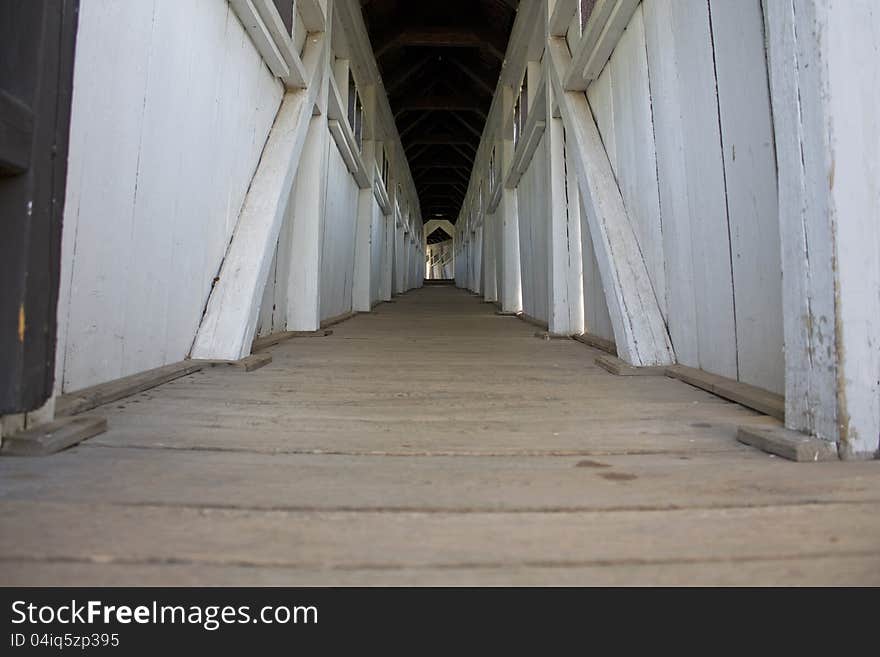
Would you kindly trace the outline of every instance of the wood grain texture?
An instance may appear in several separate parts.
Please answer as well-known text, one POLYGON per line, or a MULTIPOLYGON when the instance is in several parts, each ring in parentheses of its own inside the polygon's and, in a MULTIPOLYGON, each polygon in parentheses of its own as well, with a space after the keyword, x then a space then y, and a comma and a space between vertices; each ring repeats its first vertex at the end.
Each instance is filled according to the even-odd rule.
POLYGON ((670 0, 659 0, 643 4, 643 9, 656 155, 658 171, 658 185, 663 232, 663 247, 665 264, 667 320, 678 363, 694 366, 699 364, 700 345, 695 286, 704 284, 694 279, 694 263, 691 232, 691 213, 688 192, 688 180, 685 157, 684 126, 681 113, 683 100, 678 81, 679 58, 686 55, 680 54, 675 42, 673 4, 670 0))
MULTIPOLYGON (((692 242, 693 278, 674 283, 693 290, 696 318, 699 361, 694 366, 730 378, 737 378, 735 318, 728 230, 726 195, 713 61, 713 55, 707 3, 700 2, 691 4, 672 3, 674 44, 677 53, 679 107, 682 125, 683 151, 687 183, 689 222, 687 230, 692 242)), ((660 124, 657 130, 664 130, 666 126, 660 124)))
POLYGON ((82 3, 80 20, 81 40, 76 59, 69 179, 62 249, 62 288, 59 309, 58 392, 72 390, 176 361, 187 355, 279 103, 282 91, 226 3, 111 2, 92 0, 82 3), (182 34, 180 24, 200 24, 196 34, 182 34), (178 153, 169 162, 168 151, 178 153))
POLYGON ((731 245, 738 373, 739 380, 782 394, 784 390, 784 372, 782 310, 782 272, 779 233, 775 152, 767 66, 765 53, 763 16, 759 0, 740 2, 710 1, 718 100, 723 149, 727 205, 731 245))
POLYGON ((653 287, 630 220, 585 95, 577 92, 564 92, 560 75, 569 65, 570 57, 564 40, 551 37, 549 48, 551 59, 550 76, 568 132, 567 137, 572 140, 580 191, 587 209, 594 249, 600 269, 620 357, 634 365, 650 365, 669 364, 674 360, 674 353, 653 287))
POLYGON ((642 8, 640 4, 633 14, 608 63, 612 118, 597 120, 598 125, 607 124, 614 133, 614 138, 608 138, 602 133, 603 143, 609 140, 614 144, 615 156, 613 168, 629 218, 633 226, 661 312, 666 319, 666 283, 654 135, 642 8))
POLYGON ((4 436, 0 453, 5 456, 39 457, 51 455, 80 443, 87 439, 104 432, 107 428, 107 421, 102 417, 78 416, 58 419, 12 435, 4 436))
POLYGON ((517 201, 522 284, 522 311, 528 315, 547 323, 549 311, 549 225, 547 211, 549 204, 549 185, 547 165, 548 151, 548 136, 545 132, 535 150, 531 161, 517 188, 517 201))
POLYGON ((321 241, 322 254, 321 259, 320 318, 322 320, 352 312, 352 297, 355 268, 355 252, 358 212, 358 187, 345 164, 336 145, 333 141, 329 146, 328 177, 325 192, 323 234, 321 241))
MULTIPOLYGON (((261 300, 269 277, 272 259, 291 197, 291 193, 312 121, 311 111, 325 75, 328 44, 322 36, 309 39, 303 59, 311 81, 308 88, 289 92, 285 95, 252 182, 216 284, 212 292, 192 347, 192 356, 196 358, 219 358, 236 359, 246 355, 255 336, 261 300)), ((293 330, 312 330, 318 326, 292 326, 293 330)))
POLYGON ((876 57, 877 11, 867 2, 849 4, 818 0, 797 4, 786 2, 765 4, 779 179, 780 230, 784 279, 783 297, 786 383, 786 426, 837 443, 844 458, 873 458, 880 447, 880 357, 876 346, 877 317, 880 312, 880 275, 876 255, 880 236, 875 218, 880 204, 875 172, 880 151, 880 128, 872 109, 878 91, 872 83, 880 74, 876 57))
POLYGON ((271 347, 272 363, 248 376, 214 367, 102 408, 109 432, 48 459, 0 459, 0 581, 6 583, 145 583, 252 584, 271 581, 372 583, 532 583, 611 582, 619 584, 770 583, 870 583, 876 580, 878 473, 874 463, 788 463, 736 442, 739 426, 770 426, 769 419, 667 377, 613 377, 593 364, 599 352, 569 340, 534 340, 534 327, 496 315, 491 305, 448 285, 409 292, 335 328, 333 335, 317 340, 290 340, 271 347), (424 351, 429 345, 436 357, 425 368, 424 351))

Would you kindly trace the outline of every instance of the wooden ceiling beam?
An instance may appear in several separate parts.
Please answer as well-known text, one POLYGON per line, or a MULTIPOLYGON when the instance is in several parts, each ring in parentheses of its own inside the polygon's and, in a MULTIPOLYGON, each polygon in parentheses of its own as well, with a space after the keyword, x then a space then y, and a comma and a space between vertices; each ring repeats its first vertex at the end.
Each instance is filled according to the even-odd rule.
MULTIPOLYGON (((422 114, 417 116, 417 117, 414 121, 404 128, 400 128, 398 123, 400 137, 402 138, 416 127, 422 123, 427 119, 433 115, 429 112, 425 112, 422 114)), ((397 121, 396 117, 394 121, 397 121)))
POLYGON ((494 96, 494 88, 470 67, 465 64, 455 57, 451 57, 446 59, 462 72, 470 80, 477 85, 478 88, 486 93, 490 96, 494 96))
POLYGON ((474 162, 475 156, 475 150, 473 155, 469 153, 457 145, 451 145, 451 148, 460 155, 472 163, 474 162))
POLYGON ((461 96, 438 96, 425 96, 405 98, 395 101, 395 119, 407 111, 432 111, 455 112, 471 112, 477 114, 485 121, 487 115, 485 110, 475 103, 473 97, 461 96))
POLYGON ((458 115, 454 113, 450 113, 449 116, 451 116, 471 133, 478 137, 478 139, 482 139, 482 132, 473 126, 464 119, 458 115))
POLYGON ((407 149, 413 146, 429 145, 448 146, 446 145, 469 146, 473 146, 474 142, 473 136, 458 134, 440 134, 436 135, 427 135, 420 137, 416 137, 408 141, 405 147, 407 149))
POLYGON ((400 89, 401 86, 426 67, 434 58, 433 54, 418 59, 413 63, 399 71, 394 71, 383 77, 386 81, 385 87, 389 95, 400 89))
MULTIPOLYGON (((464 155, 462 160, 454 155, 451 158, 449 151, 441 151, 439 158, 435 152, 433 157, 425 158, 426 163, 449 164, 468 168, 469 170, 473 165, 473 159, 464 155)), ((411 164, 416 164, 419 158, 423 156, 428 150, 436 150, 438 146, 425 146, 425 151, 409 155, 408 159, 411 164)))
POLYGON ((380 44, 374 49, 377 60, 390 51, 407 46, 442 48, 474 48, 484 50, 490 54, 500 62, 504 60, 504 54, 493 42, 495 35, 489 31, 475 29, 471 27, 452 28, 446 27, 410 27, 401 29, 397 33, 380 44))
POLYGON ((449 163, 423 162, 425 163, 411 163, 411 169, 422 171, 427 170, 443 170, 470 171, 472 168, 469 164, 449 163))
POLYGON ((416 184, 417 187, 428 186, 449 186, 454 185, 467 184, 469 180, 464 180, 459 176, 433 174, 422 176, 416 184))

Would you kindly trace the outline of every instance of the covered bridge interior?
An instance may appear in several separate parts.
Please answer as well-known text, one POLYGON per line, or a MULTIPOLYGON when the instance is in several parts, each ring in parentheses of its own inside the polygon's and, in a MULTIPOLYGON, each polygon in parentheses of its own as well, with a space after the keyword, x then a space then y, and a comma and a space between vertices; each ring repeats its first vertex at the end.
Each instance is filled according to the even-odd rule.
POLYGON ((0 203, 9 227, 0 248, 3 332, 0 336, 0 584, 245 584, 880 583, 880 117, 880 10, 869 0, 137 0, 33 0, 0 17, 0 203))

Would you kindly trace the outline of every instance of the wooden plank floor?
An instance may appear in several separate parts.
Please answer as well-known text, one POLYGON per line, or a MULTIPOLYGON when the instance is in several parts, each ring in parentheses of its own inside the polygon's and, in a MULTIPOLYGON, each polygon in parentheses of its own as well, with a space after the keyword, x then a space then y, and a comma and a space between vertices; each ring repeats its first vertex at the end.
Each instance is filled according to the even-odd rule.
POLYGON ((675 380, 659 377, 615 377, 592 363, 598 352, 576 341, 535 339, 533 325, 495 314, 494 307, 451 287, 417 290, 335 327, 331 337, 290 340, 271 348, 274 363, 251 374, 218 368, 204 371, 98 409, 109 421, 109 432, 52 458, 0 458, 0 585, 65 585, 614 584, 880 584, 880 462, 793 464, 736 443, 738 424, 776 422, 675 380))

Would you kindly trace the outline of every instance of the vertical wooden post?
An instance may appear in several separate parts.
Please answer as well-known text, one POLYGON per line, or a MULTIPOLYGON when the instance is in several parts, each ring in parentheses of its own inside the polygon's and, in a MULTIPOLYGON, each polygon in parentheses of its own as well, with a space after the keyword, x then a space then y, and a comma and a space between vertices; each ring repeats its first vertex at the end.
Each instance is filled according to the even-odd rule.
POLYGON ((362 157, 366 166, 367 186, 360 189, 358 196, 358 213, 355 240, 355 261, 353 277, 352 310, 356 312, 369 312, 371 308, 372 240, 379 237, 371 235, 374 202, 373 187, 376 168, 376 143, 374 139, 375 105, 376 86, 370 85, 361 90, 365 128, 364 133, 365 137, 362 147, 362 157))
POLYGON ((472 291, 477 294, 481 294, 483 289, 482 272, 483 230, 483 226, 479 224, 473 232, 473 240, 474 246, 472 268, 472 291))
MULTIPOLYGON (((516 314, 522 311, 521 265, 520 260, 518 206, 516 189, 509 189, 503 186, 501 199, 498 208, 501 218, 501 236, 502 264, 501 311, 505 313, 516 314)), ((514 145, 510 126, 501 126, 503 138, 501 144, 501 181, 505 179, 514 156, 514 145)), ((506 117, 512 109, 514 100, 514 91, 509 85, 501 88, 503 106, 502 117, 506 117)))
POLYGON ((287 290, 287 317, 286 326, 288 331, 312 331, 320 329, 321 315, 321 291, 322 253, 329 161, 330 136, 327 117, 329 85, 329 77, 333 74, 330 50, 332 18, 332 1, 328 6, 327 30, 325 34, 327 54, 316 97, 315 112, 311 117, 295 186, 291 198, 292 205, 289 252, 290 256, 287 290))
POLYGON ((496 217, 494 213, 485 215, 484 224, 484 233, 483 246, 484 250, 483 259, 483 272, 482 276, 484 283, 484 291, 483 296, 485 301, 490 302, 496 302, 498 299, 496 269, 496 263, 497 243, 496 245, 497 232, 495 228, 496 217))
POLYGON ((566 139, 564 152, 566 179, 567 213, 568 264, 567 273, 570 330, 572 335, 583 334, 586 328, 585 321, 585 305, 583 268, 584 264, 583 253, 581 204, 577 178, 574 167, 567 164, 573 160, 570 151, 570 145, 566 139))
MULTIPOLYGON (((547 85, 546 92, 548 155, 546 165, 548 169, 547 178, 550 186, 547 213, 549 220, 549 261, 548 284, 549 314, 548 321, 549 333, 559 335, 570 335, 583 333, 583 316, 582 305, 579 319, 577 315, 578 297, 582 297, 582 282, 576 283, 574 274, 577 270, 577 280, 582 281, 582 270, 576 267, 581 258, 580 249, 579 225, 572 226, 570 211, 572 203, 567 193, 568 186, 565 157, 565 131, 561 118, 553 117, 553 91, 551 85, 547 85), (577 231, 577 240, 573 239, 572 228, 577 231)), ((579 221, 579 213, 575 212, 573 217, 579 221)))
POLYGON ((880 14, 869 0, 841 2, 830 0, 765 0, 765 9, 778 171, 780 236, 782 250, 786 401, 786 426, 836 444, 841 458, 876 458, 880 449, 880 219, 880 121, 880 64, 877 54, 880 14))
POLYGON ((320 329, 320 293, 323 234, 330 139, 325 106, 319 114, 312 117, 302 156, 301 165, 292 197, 292 223, 290 233, 290 252, 289 275, 287 287, 287 331, 310 331, 320 329))
MULTIPOLYGON (((395 223, 394 213, 383 216, 383 252, 381 290, 381 296, 382 300, 387 301, 391 300, 393 292, 393 270, 395 223)), ((393 196, 392 198, 392 208, 393 206, 393 196)), ((388 194, 391 195, 391 189, 388 194)))

